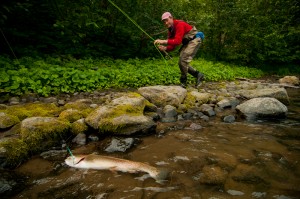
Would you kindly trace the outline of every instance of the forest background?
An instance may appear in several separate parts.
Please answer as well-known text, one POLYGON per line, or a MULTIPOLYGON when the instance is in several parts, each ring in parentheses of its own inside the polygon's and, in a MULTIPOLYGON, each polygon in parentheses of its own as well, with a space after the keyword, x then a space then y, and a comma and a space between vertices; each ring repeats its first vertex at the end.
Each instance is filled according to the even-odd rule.
MULTIPOLYGON (((106 0, 1 0, 0 15, 0 63, 2 69, 0 75, 0 92, 18 94, 33 91, 44 95, 61 91, 65 92, 82 91, 93 89, 111 87, 107 85, 95 85, 92 89, 88 86, 52 90, 55 85, 46 88, 53 79, 62 78, 57 72, 62 72, 68 64, 70 75, 73 84, 73 77, 77 70, 100 69, 104 70, 107 65, 120 67, 119 59, 124 60, 122 68, 138 67, 144 63, 150 67, 151 63, 164 65, 163 62, 155 62, 155 59, 161 59, 160 55, 150 39, 132 23, 118 10, 106 0), (50 75, 45 79, 35 79, 29 76, 31 71, 36 76, 38 72, 50 75), (132 59, 136 60, 132 65, 132 59)), ((161 21, 161 14, 166 11, 171 12, 176 19, 181 19, 195 26, 205 34, 205 40, 197 56, 205 70, 205 66, 209 63, 213 67, 224 67, 231 64, 260 69, 265 68, 273 70, 278 70, 284 73, 299 73, 300 47, 300 4, 298 0, 135 0, 114 0, 113 2, 121 8, 152 37, 163 39, 167 37, 167 31, 161 21), (203 59, 210 62, 204 63, 203 59)), ((101 81, 110 81, 119 74, 97 74, 101 81)), ((127 84, 127 86, 138 86, 151 84, 151 76, 150 78, 138 85, 127 84)), ((89 75, 75 77, 75 82, 86 79, 89 75)), ((208 73, 211 70, 207 70, 208 80, 219 80, 208 73)), ((177 83, 177 71, 173 82, 152 82, 154 83, 177 83)), ((179 52, 173 51, 170 56, 177 57, 179 52)), ((170 76, 170 69, 166 69, 168 74, 170 76)), ((125 79, 123 84, 117 86, 125 86, 125 79)), ((216 72, 219 68, 213 68, 216 72)), ((137 78, 131 81, 136 82, 137 78)), ((124 76, 129 74, 120 74, 124 76)))

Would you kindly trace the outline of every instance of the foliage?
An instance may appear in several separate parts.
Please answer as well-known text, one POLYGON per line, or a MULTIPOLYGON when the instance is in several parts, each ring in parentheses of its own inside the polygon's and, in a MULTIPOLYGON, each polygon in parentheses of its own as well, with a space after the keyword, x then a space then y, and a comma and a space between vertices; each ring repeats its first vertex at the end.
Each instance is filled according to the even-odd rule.
MULTIPOLYGON (((161 14, 166 11, 172 12, 175 18, 184 20, 195 26, 206 34, 202 52, 198 56, 209 58, 220 61, 233 62, 239 64, 247 64, 258 66, 265 64, 280 66, 288 64, 298 64, 300 57, 300 34, 299 2, 295 0, 258 0, 254 2, 250 0, 188 0, 184 1, 178 0, 162 0, 156 1, 140 0, 136 1, 126 0, 114 0, 114 2, 148 33, 154 38, 166 38, 166 30, 160 20, 161 14)), ((61 0, 37 1, 3 0, 0 10, 0 20, 1 30, 4 34, 0 36, 0 45, 4 47, 0 49, 0 53, 12 54, 8 42, 18 57, 26 56, 57 55, 70 55, 77 58, 93 57, 98 58, 106 56, 116 58, 126 59, 130 58, 159 57, 152 41, 133 24, 120 12, 106 0, 75 1, 61 0)))
MULTIPOLYGON (((89 59, 59 58, 53 58, 41 59, 26 57, 19 60, 19 62, 2 57, 0 61, 6 67, 0 69, 0 93, 4 94, 7 93, 18 95, 32 92, 44 96, 61 93, 71 93, 85 91, 89 92, 97 89, 118 88, 135 88, 152 85, 166 85, 179 84, 180 71, 177 64, 178 58, 168 61, 167 66, 163 59, 134 59, 122 60, 118 59, 114 60, 108 58, 95 60, 89 59)), ((191 64, 204 73, 207 81, 231 80, 237 77, 258 77, 263 75, 262 71, 252 68, 242 67, 226 64, 216 63, 202 59, 197 59, 191 64)), ((189 82, 193 84, 195 80, 189 75, 189 82)))

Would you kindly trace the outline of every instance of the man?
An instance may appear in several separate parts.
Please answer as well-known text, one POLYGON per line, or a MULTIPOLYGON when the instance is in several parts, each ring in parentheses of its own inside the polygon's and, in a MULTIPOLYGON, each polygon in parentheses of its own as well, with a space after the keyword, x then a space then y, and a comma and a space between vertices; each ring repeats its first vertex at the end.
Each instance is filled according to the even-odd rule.
POLYGON ((168 40, 162 40, 158 39, 153 42, 160 45, 158 47, 160 51, 166 51, 166 52, 174 50, 176 46, 180 45, 182 42, 183 46, 181 48, 180 53, 179 66, 181 71, 181 75, 180 80, 182 87, 186 88, 187 84, 187 75, 188 73, 195 77, 197 81, 196 85, 197 87, 201 85, 201 81, 203 80, 204 76, 203 74, 193 68, 189 64, 193 58, 196 54, 203 40, 204 36, 202 32, 198 32, 196 28, 183 21, 174 19, 170 12, 165 12, 162 16, 162 20, 165 25, 168 29, 168 40), (165 44, 166 46, 162 45, 165 44))

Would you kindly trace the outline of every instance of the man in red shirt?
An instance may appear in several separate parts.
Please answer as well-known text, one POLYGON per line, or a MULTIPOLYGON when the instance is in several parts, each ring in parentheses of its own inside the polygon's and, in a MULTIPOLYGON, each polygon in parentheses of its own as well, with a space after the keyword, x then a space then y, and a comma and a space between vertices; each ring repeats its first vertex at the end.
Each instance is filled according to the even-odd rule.
MULTIPOLYGON (((183 21, 174 19, 173 18, 170 12, 165 12, 162 16, 162 20, 165 25, 168 29, 168 40, 162 40, 158 39, 154 41, 154 44, 164 44, 167 46, 161 45, 157 47, 162 51, 170 51, 174 50, 176 46, 180 45, 182 43, 183 45, 180 52, 179 66, 181 71, 181 75, 180 80, 182 87, 186 88, 187 84, 187 74, 189 73, 197 79, 196 87, 200 86, 203 79, 204 75, 189 65, 193 58, 196 54, 202 42, 203 37, 198 37, 198 32, 196 28, 183 21)), ((202 34, 204 37, 203 33, 202 34)))

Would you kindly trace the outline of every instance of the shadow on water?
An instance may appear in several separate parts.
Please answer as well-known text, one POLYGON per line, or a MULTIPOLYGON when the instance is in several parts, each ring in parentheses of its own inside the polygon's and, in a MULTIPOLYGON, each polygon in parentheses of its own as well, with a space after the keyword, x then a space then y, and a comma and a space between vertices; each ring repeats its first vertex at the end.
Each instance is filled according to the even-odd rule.
POLYGON ((274 121, 237 122, 229 124, 223 122, 216 118, 208 122, 192 121, 201 124, 203 128, 199 130, 184 129, 180 130, 171 130, 160 136, 155 135, 142 138, 142 142, 129 152, 123 153, 105 153, 98 142, 92 142, 87 145, 73 150, 74 154, 98 152, 98 153, 148 163, 154 166, 168 169, 170 174, 166 182, 159 184, 145 174, 113 173, 106 171, 84 170, 69 168, 63 164, 63 160, 57 161, 44 160, 38 157, 32 159, 16 170, 29 176, 30 186, 13 198, 129 198, 212 198, 273 198, 278 199, 299 198, 300 194, 300 127, 300 95, 299 90, 288 90, 292 102, 289 106, 289 113, 286 119, 274 121))

